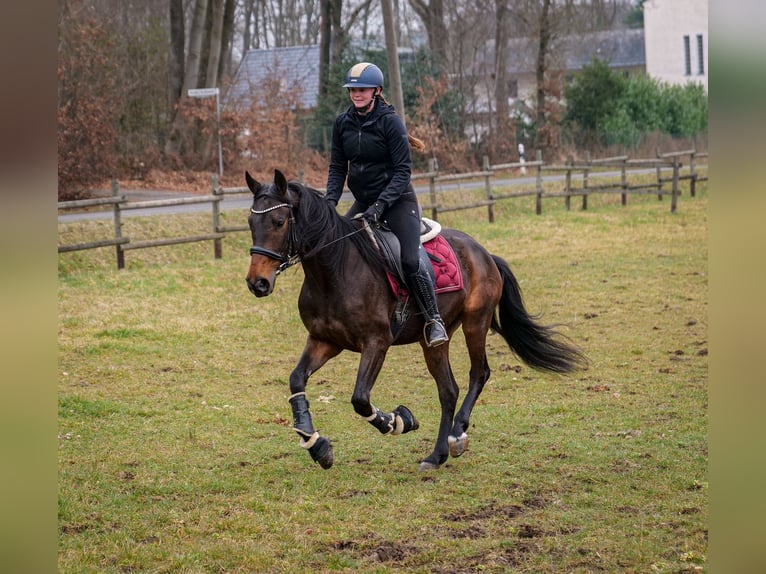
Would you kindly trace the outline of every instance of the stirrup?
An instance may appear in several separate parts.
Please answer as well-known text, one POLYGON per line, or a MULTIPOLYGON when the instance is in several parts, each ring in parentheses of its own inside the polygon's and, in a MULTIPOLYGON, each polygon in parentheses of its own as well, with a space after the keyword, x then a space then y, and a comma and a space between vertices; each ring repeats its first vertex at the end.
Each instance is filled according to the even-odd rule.
POLYGON ((436 347, 450 340, 446 332, 446 328, 441 320, 433 319, 425 324, 424 329, 424 334, 426 341, 428 347, 436 347))

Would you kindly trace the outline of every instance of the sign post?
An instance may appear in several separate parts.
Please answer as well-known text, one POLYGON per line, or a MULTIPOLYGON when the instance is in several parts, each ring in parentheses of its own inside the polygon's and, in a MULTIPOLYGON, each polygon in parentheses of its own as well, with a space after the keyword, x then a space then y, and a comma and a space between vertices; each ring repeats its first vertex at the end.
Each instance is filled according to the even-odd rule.
POLYGON ((223 172, 222 149, 220 131, 220 110, 219 95, 220 91, 218 87, 213 88, 188 89, 187 93, 189 97, 201 99, 202 98, 215 97, 216 101, 216 115, 217 129, 218 151, 219 177, 223 177, 223 172))

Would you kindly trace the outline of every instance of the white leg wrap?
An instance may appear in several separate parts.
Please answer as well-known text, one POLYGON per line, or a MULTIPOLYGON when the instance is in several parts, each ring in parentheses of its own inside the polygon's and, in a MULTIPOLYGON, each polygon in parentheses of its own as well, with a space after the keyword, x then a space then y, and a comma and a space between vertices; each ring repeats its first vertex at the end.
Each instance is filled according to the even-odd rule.
POLYGON ((307 449, 311 448, 316 442, 320 436, 318 432, 314 432, 314 434, 307 440, 301 437, 300 444, 301 447, 307 449))
POLYGON ((374 405, 370 405, 373 411, 371 415, 367 417, 362 417, 368 422, 370 422, 376 419, 378 411, 378 410, 374 405))

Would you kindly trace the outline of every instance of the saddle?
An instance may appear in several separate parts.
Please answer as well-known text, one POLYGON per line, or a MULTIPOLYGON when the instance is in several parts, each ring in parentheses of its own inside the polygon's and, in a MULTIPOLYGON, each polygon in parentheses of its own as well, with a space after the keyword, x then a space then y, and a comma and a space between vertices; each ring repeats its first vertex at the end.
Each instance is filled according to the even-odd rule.
MULTIPOLYGON (((426 255, 434 273, 434 286, 435 294, 462 290, 464 285, 462 271, 452 246, 440 235, 441 226, 438 222, 422 217, 420 241, 424 249, 422 254, 426 255)), ((401 246, 395 234, 383 227, 375 228, 367 226, 371 239, 376 245, 384 259, 389 286, 398 301, 392 316, 391 330, 395 340, 410 315, 409 295, 401 263, 401 246)))

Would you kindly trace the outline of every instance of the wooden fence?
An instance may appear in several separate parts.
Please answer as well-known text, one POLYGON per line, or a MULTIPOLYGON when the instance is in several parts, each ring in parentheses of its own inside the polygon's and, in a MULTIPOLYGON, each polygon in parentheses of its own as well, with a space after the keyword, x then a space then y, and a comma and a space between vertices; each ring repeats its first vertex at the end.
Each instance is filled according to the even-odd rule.
MULTIPOLYGON (((708 154, 691 149, 672 153, 662 153, 658 149, 656 159, 631 159, 627 156, 592 159, 586 154, 585 158, 577 161, 570 157, 563 165, 545 165, 538 149, 534 161, 491 165, 485 156, 482 171, 459 174, 440 175, 433 162, 428 172, 412 175, 413 182, 427 180, 429 203, 422 205, 424 211, 430 211, 431 219, 438 220, 439 213, 485 207, 488 211, 488 222, 495 221, 494 206, 500 200, 535 196, 537 215, 542 214, 542 199, 547 198, 563 198, 568 211, 571 207, 571 198, 580 196, 583 210, 587 209, 589 195, 595 193, 620 193, 622 205, 627 205, 627 194, 656 194, 660 201, 664 195, 671 195, 671 212, 676 212, 680 181, 689 180, 690 196, 696 196, 696 182, 707 180, 707 176, 698 172, 698 160, 707 160, 708 154), (442 184, 456 182, 483 183, 485 198, 458 205, 448 205, 439 201, 450 191, 440 190, 442 184), (499 173, 517 172, 523 173, 530 169, 534 175, 534 185, 529 188, 498 194, 493 186, 499 173), (620 183, 595 184, 591 181, 594 170, 620 170, 620 183), (564 185, 560 191, 546 191, 543 186, 545 176, 562 173, 564 185), (628 181, 628 175, 645 173, 646 169, 655 170, 655 181, 634 183, 628 181), (680 160, 688 156, 690 160, 685 164, 680 160)), ((133 202, 120 192, 118 181, 113 181, 111 197, 59 202, 58 211, 74 211, 112 205, 114 228, 113 237, 91 242, 58 246, 59 253, 115 246, 117 266, 119 270, 125 267, 125 253, 130 250, 212 240, 215 259, 222 257, 222 239, 229 233, 248 231, 248 225, 226 226, 221 224, 220 205, 226 195, 245 195, 250 193, 247 187, 225 188, 219 186, 217 176, 212 176, 211 195, 133 202), (122 212, 130 210, 159 208, 200 203, 210 203, 212 217, 210 233, 188 236, 136 241, 122 235, 122 212)))
POLYGON ((498 200, 534 196, 536 200, 536 214, 542 214, 542 199, 563 197, 567 211, 571 208, 571 199, 578 196, 582 197, 582 209, 587 210, 588 195, 595 193, 620 193, 622 205, 627 205, 627 194, 656 193, 660 201, 666 193, 671 196, 671 213, 676 211, 680 180, 690 180, 690 196, 696 196, 696 182, 707 180, 707 176, 697 172, 697 162, 701 159, 707 160, 708 154, 693 149, 663 154, 658 149, 656 159, 630 159, 627 155, 592 160, 587 153, 583 160, 577 161, 570 157, 564 165, 545 165, 538 149, 535 161, 491 165, 485 156, 482 171, 450 175, 439 175, 437 170, 433 169, 426 173, 413 175, 412 180, 428 180, 430 204, 422 205, 423 210, 430 210, 432 219, 437 220, 439 213, 487 206, 488 222, 494 222, 494 206, 498 200), (437 192, 437 185, 448 182, 475 182, 483 179, 486 199, 460 205, 448 205, 438 202, 441 192, 437 192), (498 172, 530 170, 536 175, 534 187, 499 194, 493 190, 492 182, 498 172), (592 184, 591 179, 592 171, 597 170, 612 169, 620 171, 620 183, 592 184), (543 186, 544 174, 564 173, 564 188, 560 191, 546 191, 543 186), (629 183, 628 175, 648 168, 655 169, 656 180, 649 183, 629 183), (686 156, 690 158, 686 167, 680 160, 686 156), (581 186, 576 186, 576 180, 581 177, 581 186), (671 171, 671 176, 663 175, 663 171, 671 171), (671 184, 669 190, 666 186, 667 182, 671 184))

